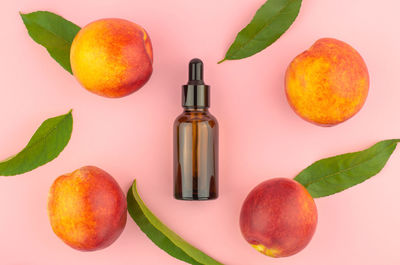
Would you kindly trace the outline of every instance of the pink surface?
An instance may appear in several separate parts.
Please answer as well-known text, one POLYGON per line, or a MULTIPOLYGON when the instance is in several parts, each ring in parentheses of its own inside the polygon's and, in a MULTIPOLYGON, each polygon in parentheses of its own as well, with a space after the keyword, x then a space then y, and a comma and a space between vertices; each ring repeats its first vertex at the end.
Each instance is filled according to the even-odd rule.
POLYGON ((125 191, 136 177, 139 191, 150 209, 164 222, 188 241, 225 264, 233 265, 282 264, 335 264, 391 265, 400 264, 399 242, 400 234, 399 188, 400 154, 397 150, 380 174, 360 185, 334 196, 316 200, 319 213, 319 222, 315 236, 307 248, 291 258, 273 259, 259 254, 246 243, 240 234, 238 219, 241 204, 248 192, 261 181, 274 177, 291 177, 314 161, 324 157, 365 148, 382 139, 400 137, 399 109, 400 33, 398 28, 400 3, 396 1, 349 0, 305 0, 298 19, 286 34, 268 49, 248 59, 217 64, 233 40, 237 31, 249 21, 263 0, 240 1, 222 0, 185 1, 94 0, 86 1, 21 0, 17 1, 3 1, 0 13, 1 17, 0 70, 2 79, 0 93, 0 157, 5 158, 19 151, 27 142, 37 127, 45 118, 65 113, 74 108, 74 130, 70 143, 57 159, 45 166, 24 175, 0 179, 0 263, 5 265, 128 264, 184 264, 168 255, 153 244, 130 218, 121 237, 107 249, 91 253, 79 252, 68 247, 52 233, 46 212, 47 194, 51 183, 60 175, 85 165, 96 165, 112 174, 125 191), (155 57, 153 76, 146 86, 133 95, 120 99, 106 99, 92 94, 81 88, 74 78, 54 62, 44 48, 31 41, 17 11, 30 12, 49 9, 82 26, 98 18, 117 17, 129 19, 145 27, 152 39, 155 57), (285 99, 283 85, 284 72, 291 59, 321 37, 334 37, 349 43, 361 53, 369 68, 371 79, 370 93, 364 108, 352 119, 336 127, 321 128, 301 120, 290 108, 285 99), (180 202, 172 198, 172 122, 180 112, 180 87, 186 80, 187 63, 193 57, 202 57, 206 66, 206 80, 212 87, 212 112, 220 122, 220 199, 209 202, 180 202))

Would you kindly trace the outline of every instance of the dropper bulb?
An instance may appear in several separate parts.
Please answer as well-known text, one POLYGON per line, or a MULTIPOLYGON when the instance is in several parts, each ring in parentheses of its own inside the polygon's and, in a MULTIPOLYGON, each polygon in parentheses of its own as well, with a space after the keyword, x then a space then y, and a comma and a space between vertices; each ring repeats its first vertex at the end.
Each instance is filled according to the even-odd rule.
POLYGON ((200 81, 202 84, 203 80, 203 63, 200 59, 196 58, 195 58, 191 60, 189 64, 189 82, 192 81, 200 81))
POLYGON ((188 107, 203 108, 207 108, 210 106, 209 91, 209 86, 204 83, 203 78, 203 62, 197 58, 193 58, 189 63, 189 79, 188 83, 182 86, 182 105, 184 108, 188 107))

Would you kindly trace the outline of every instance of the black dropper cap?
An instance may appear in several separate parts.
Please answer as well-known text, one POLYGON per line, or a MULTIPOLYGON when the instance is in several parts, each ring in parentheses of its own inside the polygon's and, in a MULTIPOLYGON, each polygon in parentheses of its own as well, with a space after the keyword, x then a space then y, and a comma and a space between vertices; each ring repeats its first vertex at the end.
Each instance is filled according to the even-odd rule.
POLYGON ((182 107, 204 108, 208 108, 210 106, 209 91, 209 86, 204 83, 203 78, 203 63, 200 59, 194 58, 189 63, 189 79, 187 84, 182 86, 182 107))

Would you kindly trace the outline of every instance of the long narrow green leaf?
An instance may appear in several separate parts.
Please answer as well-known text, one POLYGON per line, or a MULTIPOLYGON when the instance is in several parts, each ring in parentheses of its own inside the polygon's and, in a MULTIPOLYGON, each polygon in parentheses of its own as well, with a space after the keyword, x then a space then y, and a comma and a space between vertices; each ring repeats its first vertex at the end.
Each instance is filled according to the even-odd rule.
POLYGON ((70 62, 70 48, 74 38, 80 29, 80 27, 56 14, 46 11, 39 11, 31 13, 25 14, 20 14, 29 34, 34 41, 45 47, 51 56, 66 70, 72 74, 70 62))
POLYGON ((135 179, 132 186, 129 190, 127 194, 128 211, 130 215, 144 233, 159 247, 172 256, 178 259, 194 265, 221 265, 223 264, 208 256, 204 253, 188 243, 176 234, 166 226, 149 210, 141 199, 137 191, 136 185, 136 181, 135 179))
POLYGON ((249 24, 238 33, 235 40, 228 50, 223 60, 218 63, 220 63, 226 60, 235 60, 245 58, 253 55, 261 51, 273 43, 289 28, 296 18, 299 12, 301 6, 302 0, 269 0, 261 6, 249 24))
POLYGON ((367 149, 362 151, 340 155, 320 160, 312 164, 297 175, 294 179, 304 186, 314 198, 322 197, 331 195, 349 188, 362 182, 379 173, 385 165, 396 147, 400 139, 393 139, 379 142, 367 149))
POLYGON ((21 174, 32 170, 51 161, 57 157, 65 147, 69 141, 71 136, 73 123, 72 114, 70 110, 67 114, 47 119, 41 125, 34 134, 24 149, 17 154, 1 162, 0 163, 0 176, 11 176, 21 174))

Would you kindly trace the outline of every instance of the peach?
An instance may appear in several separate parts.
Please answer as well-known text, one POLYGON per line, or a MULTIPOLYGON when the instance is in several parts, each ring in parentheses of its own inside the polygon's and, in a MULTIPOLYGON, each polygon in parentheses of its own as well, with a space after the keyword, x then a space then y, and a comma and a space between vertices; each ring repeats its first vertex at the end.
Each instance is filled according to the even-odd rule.
POLYGON ((242 234, 247 242, 260 252, 271 257, 284 257, 292 255, 303 249, 310 241, 315 231, 317 223, 317 210, 313 199, 304 187, 296 181, 285 178, 275 178, 263 182, 257 186, 249 193, 242 206, 240 217, 240 226, 242 234))
POLYGON ((321 126, 332 126, 340 123, 352 117, 361 109, 365 102, 368 94, 369 86, 369 76, 367 67, 363 59, 357 51, 349 45, 341 41, 331 38, 323 38, 315 42, 310 48, 299 55, 291 62, 286 72, 285 80, 286 94, 289 103, 295 112, 305 120, 321 126))
POLYGON ((73 74, 83 87, 92 92, 105 97, 109 97, 113 98, 126 96, 136 91, 144 85, 149 79, 152 73, 152 69, 153 55, 151 42, 149 37, 145 30, 140 26, 127 20, 122 19, 110 18, 95 21, 82 28, 75 37, 71 46, 70 58, 73 74))
POLYGON ((125 227, 127 216, 127 205, 124 194, 118 184, 112 176, 99 168, 92 166, 85 166, 69 174, 65 174, 57 178, 51 186, 48 199, 48 212, 50 223, 55 234, 67 244, 76 250, 89 251, 98 250, 106 247, 112 244, 119 236, 125 227))

